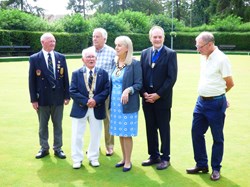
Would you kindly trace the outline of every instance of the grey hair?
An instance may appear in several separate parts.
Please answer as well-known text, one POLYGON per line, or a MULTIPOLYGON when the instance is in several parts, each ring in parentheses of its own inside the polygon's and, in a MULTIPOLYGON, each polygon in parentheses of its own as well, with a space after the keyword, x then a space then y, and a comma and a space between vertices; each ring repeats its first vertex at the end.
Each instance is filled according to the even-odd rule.
POLYGON ((55 38, 53 34, 48 32, 46 33, 44 33, 40 38, 40 40, 41 42, 48 38, 52 37, 55 38))
POLYGON ((94 48, 90 47, 89 48, 83 49, 82 52, 82 57, 85 57, 86 53, 91 52, 93 52, 93 55, 94 53, 96 57, 96 52, 94 48))
POLYGON ((130 64, 132 63, 133 53, 133 44, 131 40, 128 36, 118 36, 115 40, 115 44, 119 42, 120 43, 128 48, 127 55, 126 54, 125 64, 129 65, 130 64))
POLYGON ((107 42, 108 34, 106 30, 102 28, 95 28, 93 32, 93 34, 96 32, 100 32, 102 34, 103 38, 105 38, 107 42))
POLYGON ((154 26, 150 29, 149 34, 149 38, 151 38, 153 30, 157 29, 161 30, 164 38, 165 38, 165 33, 163 28, 159 26, 154 26))
POLYGON ((199 38, 200 39, 204 42, 206 43, 211 42, 215 43, 213 42, 215 42, 214 37, 214 36, 211 32, 203 31, 205 32, 201 32, 196 38, 196 42, 199 38))

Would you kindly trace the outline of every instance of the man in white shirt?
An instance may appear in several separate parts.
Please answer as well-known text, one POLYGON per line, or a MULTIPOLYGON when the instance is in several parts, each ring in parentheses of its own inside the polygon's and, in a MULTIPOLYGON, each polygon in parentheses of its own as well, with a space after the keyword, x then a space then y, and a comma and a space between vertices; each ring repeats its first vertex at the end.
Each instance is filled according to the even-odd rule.
POLYGON ((214 181, 220 179, 220 170, 224 147, 224 139, 223 130, 225 117, 225 113, 227 106, 227 102, 225 94, 227 92, 234 86, 231 70, 231 65, 226 55, 217 48, 214 43, 214 37, 212 33, 208 32, 201 32, 196 38, 196 44, 197 50, 201 55, 201 66, 200 79, 198 89, 198 94, 199 94, 193 114, 192 131, 192 137, 194 156, 196 163, 195 167, 186 170, 188 174, 193 174, 201 172, 206 174, 208 171, 208 161, 206 149, 206 144, 204 136, 209 127, 210 127, 213 138, 212 154, 211 161, 212 173, 210 177, 214 181))

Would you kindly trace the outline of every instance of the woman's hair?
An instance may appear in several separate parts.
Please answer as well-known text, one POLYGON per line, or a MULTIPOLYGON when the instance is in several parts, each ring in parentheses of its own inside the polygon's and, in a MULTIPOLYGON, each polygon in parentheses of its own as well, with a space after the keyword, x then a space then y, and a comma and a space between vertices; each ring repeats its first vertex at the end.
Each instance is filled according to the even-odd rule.
POLYGON ((132 63, 133 51, 133 45, 131 39, 127 36, 118 36, 115 40, 115 44, 120 43, 122 45, 126 46, 128 49, 125 61, 124 63, 128 65, 132 63))

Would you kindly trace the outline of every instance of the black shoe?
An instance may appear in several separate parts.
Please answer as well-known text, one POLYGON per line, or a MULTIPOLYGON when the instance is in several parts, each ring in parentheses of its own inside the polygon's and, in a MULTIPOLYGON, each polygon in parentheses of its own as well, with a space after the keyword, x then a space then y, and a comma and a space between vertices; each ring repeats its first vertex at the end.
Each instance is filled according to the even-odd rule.
POLYGON ((161 162, 161 159, 160 158, 154 159, 149 158, 148 160, 142 162, 142 166, 150 166, 154 164, 157 164, 161 162))
POLYGON ((56 150, 55 152, 54 150, 54 155, 57 157, 61 159, 65 159, 66 157, 66 156, 62 150, 56 150))
POLYGON ((115 166, 116 168, 123 167, 125 163, 117 163, 115 166))
POLYGON ((213 170, 213 171, 210 177, 211 180, 215 181, 220 179, 220 172, 216 170, 213 170))
POLYGON ((167 168, 170 164, 170 162, 168 161, 163 161, 165 160, 162 161, 158 164, 157 165, 156 169, 158 170, 162 170, 167 168))
POLYGON ((200 172, 205 173, 207 173, 209 171, 208 167, 202 167, 194 166, 196 167, 186 169, 186 172, 189 174, 195 174, 200 172))
POLYGON ((44 157, 48 155, 49 155, 49 151, 47 150, 43 150, 41 149, 37 154, 35 157, 37 159, 43 158, 44 157))
POLYGON ((127 172, 131 170, 132 168, 132 163, 131 163, 129 168, 123 167, 123 172, 127 172))

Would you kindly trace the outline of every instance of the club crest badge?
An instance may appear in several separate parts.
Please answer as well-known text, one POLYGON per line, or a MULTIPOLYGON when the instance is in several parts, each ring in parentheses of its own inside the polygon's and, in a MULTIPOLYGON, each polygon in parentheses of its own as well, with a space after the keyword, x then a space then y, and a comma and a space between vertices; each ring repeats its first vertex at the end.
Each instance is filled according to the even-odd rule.
POLYGON ((36 70, 36 75, 39 76, 41 76, 41 70, 39 69, 36 70))

